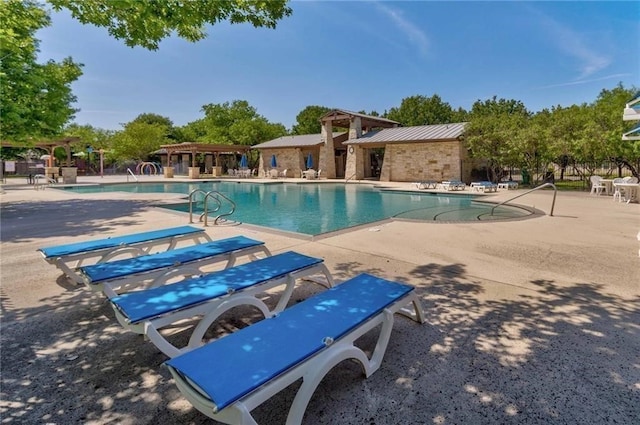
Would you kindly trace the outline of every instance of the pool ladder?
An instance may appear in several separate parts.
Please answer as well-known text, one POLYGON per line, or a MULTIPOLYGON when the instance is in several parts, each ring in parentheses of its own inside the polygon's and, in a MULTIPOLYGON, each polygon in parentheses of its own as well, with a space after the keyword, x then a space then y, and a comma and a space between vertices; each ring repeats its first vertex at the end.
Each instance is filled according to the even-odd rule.
MULTIPOLYGON (((236 204, 229 198, 218 191, 214 190, 206 192, 201 189, 194 189, 189 194, 189 222, 193 224, 193 207, 195 195, 200 194, 204 195, 202 199, 204 211, 200 216, 199 221, 203 221, 205 228, 208 224, 208 217, 209 213, 217 213, 223 207, 223 200, 231 204, 231 210, 217 215, 214 220, 214 225, 217 225, 219 220, 234 213, 236 209, 236 204), (210 212, 209 207, 208 198, 214 201, 216 205, 210 212)), ((196 204, 199 201, 195 200, 196 204)))
POLYGON ((553 216, 554 207, 557 193, 557 189, 555 185, 551 183, 545 183, 518 195, 500 203, 492 207, 490 215, 493 215, 495 209, 500 206, 504 205, 509 202, 516 199, 528 194, 534 191, 547 187, 552 187, 554 190, 553 198, 549 215, 553 216))

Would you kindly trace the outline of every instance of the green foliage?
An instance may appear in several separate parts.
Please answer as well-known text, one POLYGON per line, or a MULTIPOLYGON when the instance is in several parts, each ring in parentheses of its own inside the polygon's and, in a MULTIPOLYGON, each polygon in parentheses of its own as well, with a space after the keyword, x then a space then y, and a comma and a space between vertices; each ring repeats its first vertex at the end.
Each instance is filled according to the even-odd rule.
POLYGON ((114 131, 96 128, 90 125, 80 125, 72 123, 65 128, 63 132, 64 136, 80 138, 78 142, 72 144, 74 151, 83 151, 89 146, 96 150, 105 149, 110 149, 115 132, 114 131))
POLYGON ((291 16, 292 10, 287 5, 287 0, 224 0, 195 0, 191 1, 155 0, 49 0, 55 10, 68 9, 74 17, 84 24, 90 24, 106 28, 111 36, 124 42, 129 47, 139 46, 152 50, 158 49, 159 42, 173 33, 184 39, 194 42, 204 39, 207 35, 203 27, 208 24, 213 25, 222 21, 228 21, 233 24, 249 23, 256 27, 275 28, 278 21, 286 16, 291 16))
POLYGON ((296 117, 296 123, 292 127, 292 134, 296 135, 315 134, 321 133, 321 127, 320 118, 332 109, 331 108, 315 105, 311 105, 304 108, 296 117))
POLYGON ((184 132, 192 132, 196 137, 196 141, 215 144, 230 144, 253 145, 279 137, 286 134, 286 129, 283 124, 272 124, 265 118, 257 113, 256 109, 249 105, 248 101, 236 100, 231 103, 227 102, 220 104, 208 104, 203 106, 205 117, 197 122, 189 124, 184 132))
POLYGON ((161 145, 171 143, 167 136, 167 127, 161 124, 151 124, 133 121, 125 125, 124 130, 116 133, 113 137, 112 150, 113 148, 113 157, 120 160, 127 160, 131 159, 138 160, 146 160, 150 156, 152 152, 159 149, 161 145))
POLYGON ((39 40, 35 38, 35 33, 50 24, 50 19, 46 12, 35 2, 30 0, 5 0, 0 3, 0 73, 3 88, 0 92, 0 113, 2 117, 1 138, 5 140, 22 141, 44 139, 59 135, 64 125, 73 118, 76 111, 71 105, 76 99, 71 90, 71 84, 82 75, 81 66, 68 57, 59 63, 52 61, 42 64, 36 62, 39 40))
POLYGON ((138 122, 150 124, 158 124, 166 127, 167 131, 167 137, 173 141, 178 142, 182 135, 178 128, 174 127, 173 123, 171 119, 158 114, 152 113, 144 113, 137 116, 132 122, 138 122))
POLYGON ((535 154, 535 146, 527 146, 525 142, 530 134, 516 136, 526 123, 530 115, 523 103, 515 100, 498 99, 494 97, 483 102, 478 100, 473 105, 470 114, 470 122, 465 129, 465 139, 473 157, 486 159, 488 169, 491 174, 489 178, 494 181, 501 179, 503 171, 507 166, 525 163, 527 156, 533 148, 535 154))
POLYGON ((620 135, 629 131, 634 127, 638 125, 638 121, 629 122, 622 121, 620 117, 625 104, 635 97, 637 90, 634 88, 626 89, 620 84, 610 91, 603 88, 593 105, 596 112, 594 119, 604 144, 608 145, 607 152, 619 166, 628 167, 637 178, 639 174, 638 166, 640 166, 640 141, 620 141, 620 135))
POLYGON ((454 112, 449 104, 445 102, 436 94, 431 97, 427 97, 419 95, 402 99, 400 107, 396 108, 391 108, 386 115, 386 118, 399 122, 404 126, 415 126, 437 124, 444 124, 454 122, 454 112))

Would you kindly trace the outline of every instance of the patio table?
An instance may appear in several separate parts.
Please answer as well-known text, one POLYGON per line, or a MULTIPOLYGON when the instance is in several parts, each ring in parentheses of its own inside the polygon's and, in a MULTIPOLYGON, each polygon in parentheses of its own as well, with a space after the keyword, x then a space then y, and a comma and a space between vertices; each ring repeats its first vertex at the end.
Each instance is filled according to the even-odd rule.
POLYGON ((614 185, 615 187, 623 190, 627 203, 633 202, 637 203, 639 200, 640 183, 615 183, 614 185))
POLYGON ((606 195, 613 195, 614 191, 613 184, 613 179, 601 179, 600 181, 603 186, 605 186, 605 191, 604 191, 606 195))

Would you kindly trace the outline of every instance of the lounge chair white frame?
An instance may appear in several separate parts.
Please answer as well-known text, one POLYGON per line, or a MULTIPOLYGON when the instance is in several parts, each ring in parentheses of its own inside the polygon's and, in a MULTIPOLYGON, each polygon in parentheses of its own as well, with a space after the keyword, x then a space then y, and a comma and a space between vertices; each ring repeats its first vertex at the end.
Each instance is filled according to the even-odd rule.
POLYGON ((82 276, 76 270, 83 265, 102 263, 118 257, 126 256, 133 257, 173 249, 181 242, 190 241, 194 244, 202 242, 211 242, 212 240, 204 229, 191 226, 180 226, 176 227, 93 240, 86 242, 73 243, 38 249, 48 263, 54 265, 64 273, 69 279, 78 284, 84 283, 82 276))
POLYGON ((333 278, 321 259, 310 257, 293 252, 285 252, 231 268, 191 278, 156 289, 152 288, 133 292, 110 299, 118 321, 124 328, 136 333, 144 335, 161 351, 169 357, 173 357, 203 345, 203 338, 208 328, 224 313, 240 305, 251 305, 257 308, 266 319, 286 308, 298 280, 305 279, 327 288, 334 287, 333 278), (182 349, 169 342, 167 338, 160 333, 161 329, 183 320, 195 318, 201 316, 193 329, 188 344, 182 349), (257 295, 281 285, 286 285, 275 307, 271 310, 257 295), (141 306, 152 305, 154 311, 146 318, 132 322, 127 313, 140 314, 141 306), (170 293, 171 302, 163 309, 158 300, 170 293), (318 274, 325 275, 322 280, 311 277, 318 274))
POLYGON ((412 183, 417 189, 421 190, 432 189, 436 189, 437 187, 437 182, 435 181, 420 181, 412 183))
POLYGON ((425 321, 421 303, 412 287, 378 278, 367 274, 362 274, 285 310, 272 318, 266 319, 170 360, 166 363, 180 391, 195 408, 210 418, 228 424, 258 424, 249 412, 300 378, 302 382, 289 411, 286 424, 300 424, 313 393, 326 374, 335 366, 345 360, 352 359, 361 364, 366 377, 372 375, 381 365, 392 331, 395 313, 405 314, 420 323, 425 321), (382 324, 376 346, 370 358, 354 343, 358 338, 382 324), (259 370, 260 374, 245 365, 247 360, 236 354, 244 351, 249 355, 254 347, 257 354, 248 360, 260 362, 259 367, 265 367, 265 361, 270 361, 272 370, 259 370), (333 324, 325 328, 323 316, 343 317, 366 309, 368 316, 335 325, 339 321, 326 319, 333 324), (202 387, 212 384, 225 390, 234 385, 233 391, 222 395, 224 402, 216 403, 202 387), (299 344, 301 334, 305 334, 304 346, 298 352, 278 342, 289 339, 292 344, 299 344), (308 336, 316 337, 327 329, 336 334, 326 335, 319 340, 308 341, 308 336), (414 312, 410 313, 403 307, 412 303, 414 312), (376 298, 379 291, 384 293, 384 300, 376 298), (309 307, 319 314, 307 314, 309 307), (214 371, 232 371, 223 375, 214 371), (251 342, 248 348, 245 343, 247 339, 251 342))
POLYGON ((471 190, 476 192, 480 192, 484 193, 489 192, 497 192, 498 187, 499 186, 489 181, 480 181, 478 182, 472 182, 470 185, 471 190))
POLYGON ((519 188, 518 187, 518 183, 514 181, 507 181, 505 182, 499 182, 497 185, 499 190, 500 189, 505 189, 510 190, 519 188))
POLYGON ((247 256, 252 260, 256 259, 256 253, 271 257, 271 253, 266 247, 263 242, 240 236, 195 245, 163 252, 81 267, 78 270, 84 284, 94 292, 103 292, 109 299, 138 287, 153 287, 162 285, 180 276, 192 276, 202 273, 202 268, 219 262, 226 262, 224 268, 233 267, 238 257, 247 256))
POLYGON ((456 180, 452 180, 450 181, 442 181, 441 185, 443 189, 448 191, 459 190, 463 190, 466 188, 466 184, 464 182, 456 180))

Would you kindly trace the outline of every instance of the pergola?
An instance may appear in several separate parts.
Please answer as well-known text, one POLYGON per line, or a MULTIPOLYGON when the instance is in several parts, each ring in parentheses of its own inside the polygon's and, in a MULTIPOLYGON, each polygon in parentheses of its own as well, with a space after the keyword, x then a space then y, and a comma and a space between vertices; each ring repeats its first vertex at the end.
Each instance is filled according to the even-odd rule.
POLYGON ((200 143, 184 142, 186 143, 161 145, 161 148, 165 150, 168 156, 166 165, 171 166, 171 155, 176 154, 183 154, 188 153, 192 155, 192 167, 197 167, 196 155, 199 153, 210 153, 214 155, 216 164, 218 164, 218 158, 221 153, 238 153, 242 154, 246 153, 250 150, 250 146, 240 145, 232 145, 214 144, 200 143))
POLYGON ((80 141, 80 137, 67 137, 65 138, 53 141, 44 141, 31 143, 21 142, 15 142, 5 141, 1 142, 1 147, 24 148, 36 148, 45 149, 49 155, 48 164, 49 167, 53 167, 54 150, 58 147, 64 147, 67 154, 67 164, 71 165, 71 144, 80 141))

